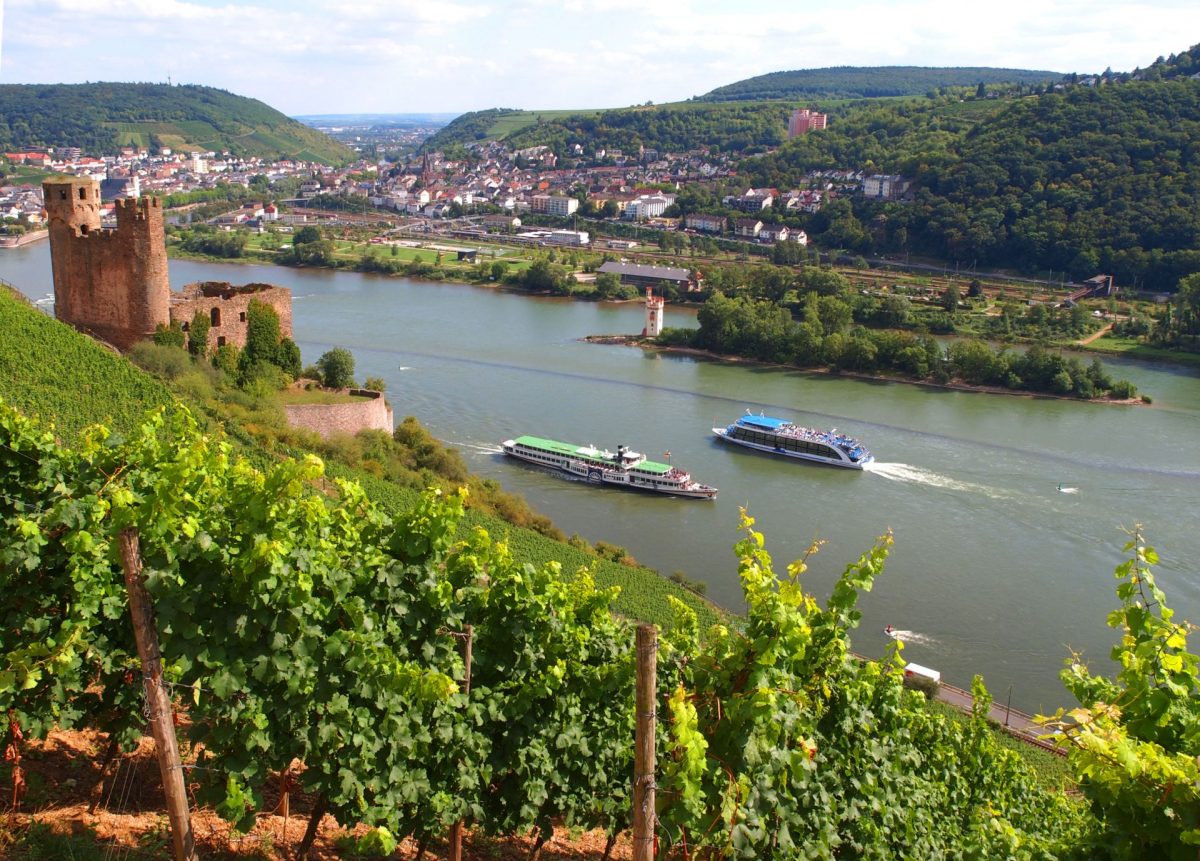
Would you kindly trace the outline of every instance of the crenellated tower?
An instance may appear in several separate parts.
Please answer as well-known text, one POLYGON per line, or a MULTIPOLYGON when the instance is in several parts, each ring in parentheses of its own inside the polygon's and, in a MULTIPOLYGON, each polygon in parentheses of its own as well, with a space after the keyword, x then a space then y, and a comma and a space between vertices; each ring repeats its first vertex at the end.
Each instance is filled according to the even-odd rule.
POLYGON ((648 287, 646 292, 645 313, 646 322, 643 331, 643 336, 650 337, 657 337, 662 333, 665 298, 653 295, 653 288, 648 287))
POLYGON ((123 350, 151 335, 159 324, 168 325, 170 294, 161 202, 155 198, 116 200, 117 229, 107 230, 101 228, 99 183, 88 178, 66 178, 44 182, 43 189, 50 237, 56 316, 65 322, 109 342, 123 350))

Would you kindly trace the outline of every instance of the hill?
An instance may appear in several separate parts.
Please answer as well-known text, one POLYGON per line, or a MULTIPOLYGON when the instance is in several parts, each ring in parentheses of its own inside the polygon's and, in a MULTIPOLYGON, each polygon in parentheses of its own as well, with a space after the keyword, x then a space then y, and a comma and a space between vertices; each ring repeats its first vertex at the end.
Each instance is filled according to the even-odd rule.
POLYGON ((864 104, 840 117, 824 132, 790 141, 775 153, 741 163, 745 182, 757 186, 794 187, 810 170, 872 166, 876 172, 901 174, 913 182, 909 200, 884 202, 845 198, 813 218, 806 227, 819 243, 865 254, 918 253, 985 266, 1064 272, 1071 278, 1087 278, 1099 272, 1115 274, 1118 284, 1156 290, 1173 290, 1180 277, 1200 270, 1200 164, 1189 155, 1200 130, 1200 81, 1181 79, 1073 87, 1020 98, 864 104))
POLYGON ((497 109, 464 114, 428 140, 425 147, 432 150, 486 140, 500 140, 514 149, 548 144, 561 158, 579 143, 587 153, 601 147, 636 153, 639 146, 666 151, 682 151, 704 146, 720 151, 753 151, 781 144, 786 135, 786 123, 791 106, 783 103, 718 103, 682 102, 605 110, 577 111, 570 110, 533 112, 497 109))
POLYGON ((96 154, 114 154, 123 146, 169 147, 178 151, 211 151, 268 158, 293 158, 332 164, 343 164, 354 159, 354 152, 323 134, 288 117, 260 101, 204 86, 101 82, 84 84, 0 85, 0 147, 10 151, 39 147, 75 146, 96 154))
POLYGON ((776 72, 750 78, 717 88, 697 99, 703 101, 828 98, 872 98, 923 95, 943 87, 973 87, 982 82, 986 85, 1004 83, 1029 85, 1058 81, 1062 73, 1040 70, 1007 69, 983 67, 951 67, 939 68, 907 66, 860 67, 841 66, 837 67, 776 72))

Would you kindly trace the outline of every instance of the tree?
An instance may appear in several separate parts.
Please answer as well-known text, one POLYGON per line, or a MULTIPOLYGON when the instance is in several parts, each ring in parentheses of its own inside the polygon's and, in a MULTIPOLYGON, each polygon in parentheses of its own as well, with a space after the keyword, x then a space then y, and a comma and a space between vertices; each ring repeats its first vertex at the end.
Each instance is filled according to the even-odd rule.
POLYGON ((355 361, 351 352, 343 348, 335 348, 323 354, 317 362, 317 366, 320 370, 322 383, 325 387, 339 389, 354 386, 353 376, 355 367, 355 361))
POLYGON ((940 298, 940 304, 946 312, 952 314, 957 310, 960 299, 960 292, 957 284, 950 284, 942 294, 940 298))
POLYGON ((300 348, 291 338, 283 338, 278 345, 275 364, 295 379, 299 377, 302 367, 302 358, 300 348))
POLYGON ((189 326, 188 337, 188 349, 192 356, 199 358, 207 357, 209 334, 211 324, 209 314, 197 309, 189 326))
POLYGON ((594 283, 597 295, 601 298, 611 298, 619 293, 621 287, 620 278, 615 273, 607 272, 598 274, 594 283))
POLYGON ((312 225, 306 225, 298 230, 293 237, 293 246, 298 246, 304 244, 321 241, 323 237, 322 233, 319 227, 312 225))

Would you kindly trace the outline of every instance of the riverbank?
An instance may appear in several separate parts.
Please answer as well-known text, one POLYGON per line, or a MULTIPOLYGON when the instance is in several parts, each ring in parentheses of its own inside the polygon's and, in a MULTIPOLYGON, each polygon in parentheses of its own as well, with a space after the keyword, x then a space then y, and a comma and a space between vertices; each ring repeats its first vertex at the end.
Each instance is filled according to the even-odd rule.
POLYGON ((0 248, 18 248, 47 239, 49 234, 47 230, 40 230, 22 234, 19 236, 0 236, 0 248))
POLYGON ((661 345, 641 336, 607 335, 585 336, 582 340, 589 343, 639 347, 645 350, 671 354, 688 355, 713 361, 811 374, 815 376, 835 376, 840 378, 876 382, 903 383, 932 389, 1049 399, 1075 402, 1096 403, 1129 406, 1147 406, 1150 402, 1141 397, 1124 399, 1106 398, 1085 399, 1051 393, 970 384, 959 380, 952 380, 946 383, 879 374, 873 374, 816 367, 805 367, 769 362, 697 348, 661 345))

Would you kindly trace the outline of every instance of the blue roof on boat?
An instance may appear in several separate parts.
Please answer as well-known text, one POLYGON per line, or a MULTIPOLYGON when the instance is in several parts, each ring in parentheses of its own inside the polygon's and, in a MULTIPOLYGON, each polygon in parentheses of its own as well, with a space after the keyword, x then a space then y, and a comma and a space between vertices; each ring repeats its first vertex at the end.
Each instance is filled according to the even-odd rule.
POLYGON ((747 415, 740 418, 738 421, 744 424, 750 424, 771 429, 776 429, 793 423, 789 420, 773 417, 747 415))

